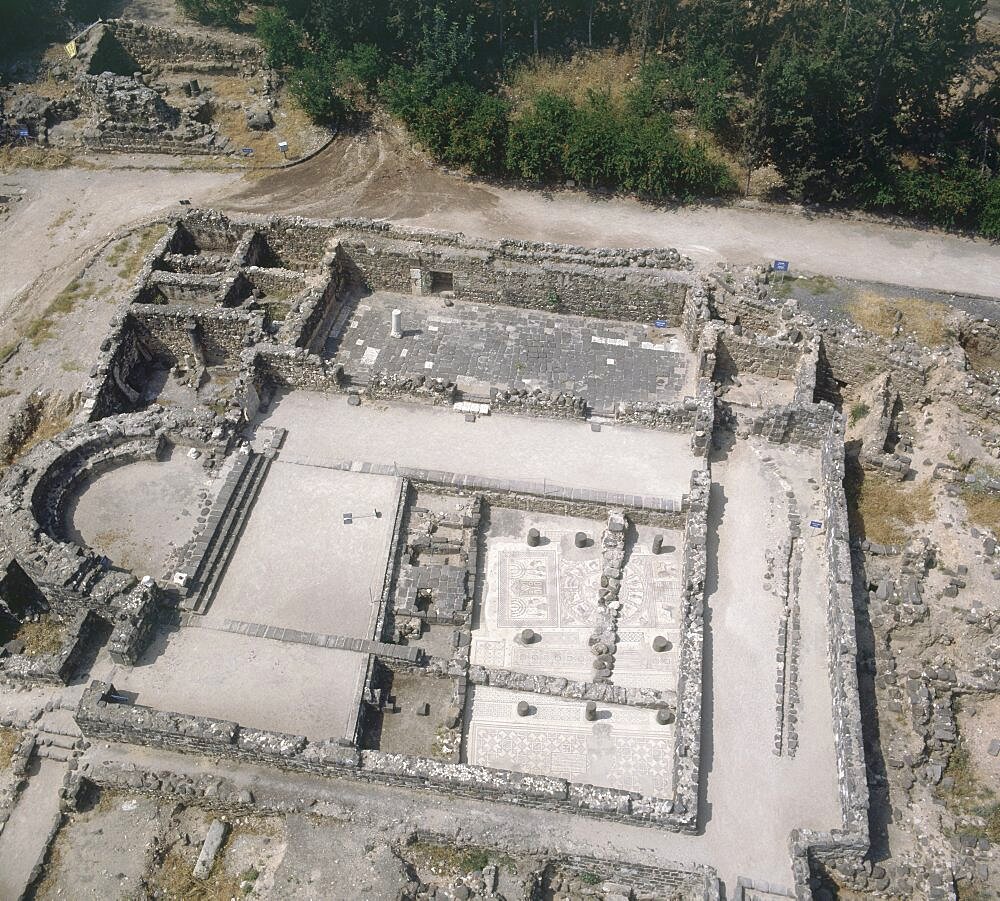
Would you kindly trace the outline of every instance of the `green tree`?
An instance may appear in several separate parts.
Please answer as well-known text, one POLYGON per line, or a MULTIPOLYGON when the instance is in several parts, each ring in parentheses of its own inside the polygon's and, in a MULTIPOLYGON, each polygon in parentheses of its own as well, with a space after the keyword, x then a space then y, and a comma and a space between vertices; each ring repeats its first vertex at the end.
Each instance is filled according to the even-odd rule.
POLYGON ((614 107, 608 95, 589 92, 585 103, 575 111, 570 128, 566 134, 562 168, 566 175, 585 185, 592 186, 602 183, 614 183, 616 175, 614 161, 618 157, 621 128, 620 114, 614 107))
POLYGON ((217 25, 235 25, 245 5, 245 0, 178 0, 178 4, 184 14, 204 24, 217 25))
POLYGON ((302 28, 291 19, 285 9, 261 7, 256 15, 256 34, 266 49, 269 65, 280 69, 302 65, 306 58, 308 52, 306 48, 306 36, 302 28))
POLYGON ((323 54, 314 54, 302 65, 292 70, 288 79, 290 89, 298 104, 315 123, 327 125, 333 124, 345 116, 349 110, 344 97, 338 92, 336 84, 337 60, 330 52, 323 54))
POLYGON ((531 108, 510 123, 506 156, 507 168, 514 174, 523 178, 538 181, 556 180, 562 176, 566 137, 574 123, 576 111, 572 103, 565 98, 543 91, 534 98, 531 108))

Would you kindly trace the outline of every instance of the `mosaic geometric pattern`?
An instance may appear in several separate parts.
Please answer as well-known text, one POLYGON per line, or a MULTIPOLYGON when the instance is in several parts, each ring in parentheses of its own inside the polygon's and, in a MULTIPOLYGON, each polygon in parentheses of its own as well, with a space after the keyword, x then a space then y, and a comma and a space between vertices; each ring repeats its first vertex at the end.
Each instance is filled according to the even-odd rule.
POLYGON ((501 555, 499 562, 499 622, 501 627, 526 628, 558 625, 558 596, 556 574, 558 566, 557 553, 552 551, 511 550, 501 555))
POLYGON ((669 626, 674 623, 674 614, 680 599, 680 565, 678 561, 650 554, 638 549, 630 555, 625 571, 620 598, 623 605, 619 618, 619 629, 669 626))
POLYGON ((560 626, 573 626, 592 627, 595 619, 598 595, 600 588, 601 562, 595 558, 582 561, 559 561, 559 595, 558 602, 559 622, 560 626))
POLYGON ((652 712, 633 708, 615 708, 612 718, 589 722, 583 718, 583 703, 478 686, 473 693, 471 722, 467 734, 467 759, 472 764, 565 778, 575 782, 628 790, 659 797, 668 797, 672 794, 671 774, 673 727, 652 726, 652 712), (527 700, 535 710, 530 718, 519 718, 515 712, 518 700, 527 700))

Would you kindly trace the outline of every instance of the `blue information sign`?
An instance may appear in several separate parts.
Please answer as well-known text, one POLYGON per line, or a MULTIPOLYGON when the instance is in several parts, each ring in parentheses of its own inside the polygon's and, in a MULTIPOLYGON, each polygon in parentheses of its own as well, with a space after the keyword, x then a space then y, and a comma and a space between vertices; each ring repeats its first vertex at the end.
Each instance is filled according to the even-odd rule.
POLYGON ((254 149, 250 147, 241 148, 241 153, 245 156, 250 156, 254 154, 254 149))
POLYGON ((789 262, 784 260, 775 260, 773 263, 773 270, 779 272, 785 272, 789 271, 789 262))
POLYGON ((29 137, 29 132, 28 128, 19 128, 18 132, 18 136, 22 138, 29 137))
POLYGON ((668 326, 668 322, 665 320, 657 319, 654 324, 656 328, 665 328, 668 326))

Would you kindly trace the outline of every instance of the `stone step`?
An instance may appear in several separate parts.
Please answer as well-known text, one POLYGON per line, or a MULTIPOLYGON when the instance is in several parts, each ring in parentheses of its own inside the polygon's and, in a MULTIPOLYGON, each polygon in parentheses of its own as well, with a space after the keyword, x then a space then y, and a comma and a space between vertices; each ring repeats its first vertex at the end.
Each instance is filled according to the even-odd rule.
POLYGON ((223 537, 224 526, 228 519, 231 506, 240 486, 244 482, 253 459, 253 455, 246 455, 236 461, 214 501, 212 511, 209 516, 208 524, 200 542, 201 555, 197 566, 192 574, 192 582, 196 585, 203 581, 205 571, 214 550, 223 537))
POLYGON ((261 486, 271 461, 270 455, 251 454, 226 502, 226 508, 220 516, 215 531, 199 567, 200 575, 196 583, 196 591, 185 606, 194 612, 202 613, 207 609, 218 587, 261 486))
POLYGON ((36 747, 36 755, 41 758, 53 760, 59 762, 68 762, 74 758, 72 751, 54 746, 36 747))

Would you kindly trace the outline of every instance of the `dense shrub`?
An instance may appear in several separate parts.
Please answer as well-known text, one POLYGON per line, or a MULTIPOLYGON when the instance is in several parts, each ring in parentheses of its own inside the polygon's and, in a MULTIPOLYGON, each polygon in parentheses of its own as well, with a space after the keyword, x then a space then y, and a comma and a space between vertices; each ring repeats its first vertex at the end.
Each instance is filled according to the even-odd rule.
POLYGON ((217 25, 234 25, 238 20, 240 14, 245 6, 245 0, 178 0, 178 4, 184 14, 204 24, 217 25))
POLYGON ((331 124, 342 118, 348 111, 348 105, 345 99, 336 89, 336 59, 329 54, 312 56, 302 65, 292 70, 289 76, 289 88, 299 105, 314 122, 321 124, 331 124))
POLYGON ((922 220, 942 228, 960 228, 978 231, 988 238, 1000 238, 1000 178, 961 159, 942 166, 926 165, 920 168, 903 168, 895 166, 873 174, 860 185, 860 189, 853 199, 859 206, 891 212, 922 220))
POLYGON ((298 67, 306 60, 305 35, 302 29, 292 21, 284 10, 262 7, 256 14, 256 34, 266 49, 269 64, 277 69, 298 67))
POLYGON ((979 218, 978 228, 983 235, 994 240, 1000 240, 1000 177, 994 176, 986 182, 982 195, 982 203, 979 218))
POLYGON ((615 164, 620 152, 621 115, 613 106, 607 96, 590 93, 582 106, 575 110, 566 138, 563 154, 563 171, 569 177, 585 185, 613 184, 617 181, 615 164))
POLYGON ((523 178, 538 181, 550 181, 562 178, 567 136, 574 123, 576 109, 568 99, 549 93, 544 92, 535 97, 531 108, 510 123, 506 154, 506 166, 514 174, 523 178))

